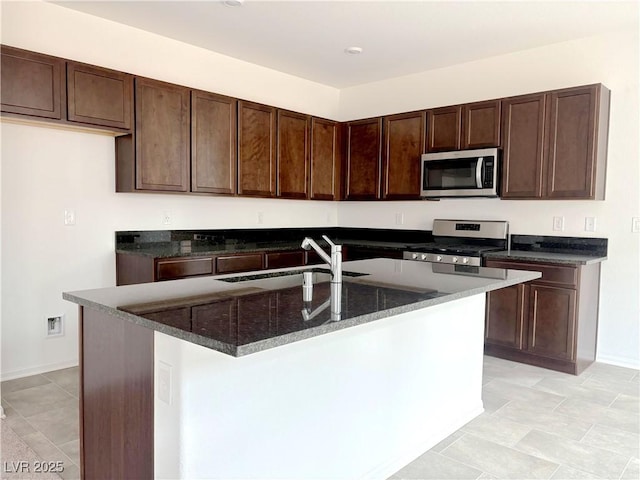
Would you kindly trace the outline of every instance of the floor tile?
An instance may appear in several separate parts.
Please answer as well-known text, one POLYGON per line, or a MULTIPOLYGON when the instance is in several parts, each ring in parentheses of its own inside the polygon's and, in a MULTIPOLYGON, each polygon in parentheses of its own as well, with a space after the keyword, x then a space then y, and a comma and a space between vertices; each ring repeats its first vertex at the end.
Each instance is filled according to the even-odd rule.
POLYGON ((392 478, 397 479, 436 480, 444 480, 448 479, 455 480, 462 480, 466 479, 475 480, 483 473, 478 470, 432 451, 428 451, 413 462, 395 474, 392 478))
POLYGON ((605 425, 596 424, 585 436, 581 441, 586 444, 624 455, 628 457, 640 458, 640 434, 631 432, 617 428, 609 427, 605 425))
POLYGON ((35 428, 29 423, 11 407, 7 407, 5 410, 6 419, 2 420, 8 426, 20 437, 26 435, 36 432, 35 428))
POLYGON ((75 396, 78 396, 79 390, 79 367, 73 367, 42 374, 47 378, 75 396))
POLYGON ((640 422, 639 415, 623 410, 610 408, 580 399, 570 398, 556 408, 554 412, 565 414, 592 423, 598 423, 612 427, 619 428, 635 433, 640 430, 640 422))
POLYGON ((598 480, 603 478, 590 473, 578 470, 561 464, 551 478, 551 480, 592 480, 590 479, 598 480))
POLYGON ((525 453, 576 469, 585 471, 608 479, 619 478, 628 463, 627 457, 555 435, 534 430, 528 434, 517 444, 516 448, 525 453))
POLYGON ((78 439, 79 435, 79 411, 76 405, 69 406, 55 409, 29 417, 28 422, 41 433, 43 433, 53 444, 58 445, 78 439))
POLYGON ((636 459, 631 459, 622 475, 621 480, 638 480, 640 477, 640 460, 636 459))
POLYGON ((443 451, 442 454, 455 460, 488 473, 499 478, 518 479, 548 479, 558 467, 557 463, 533 456, 499 444, 468 434, 461 438, 443 451))
POLYGON ((632 413, 636 413, 640 412, 640 398, 624 394, 620 394, 609 407, 617 409, 625 410, 632 413))
POLYGON ((616 378, 624 380, 632 380, 638 373, 639 370, 595 362, 584 371, 592 375, 601 376, 609 378, 616 378))
POLYGON ((640 397, 640 385, 632 381, 621 380, 616 378, 611 378, 599 376, 591 376, 583 382, 583 385, 587 387, 593 387, 610 390, 615 393, 628 395, 638 397, 640 397))
POLYGON ((511 401, 511 400, 489 392, 487 392, 483 389, 482 397, 483 405, 485 412, 490 414, 493 413, 511 401))
POLYGON ((569 383, 559 378, 545 378, 532 387, 535 389, 544 391, 567 397, 580 398, 605 406, 609 406, 617 397, 619 393, 595 387, 569 383))
POLYGON ((496 365, 500 367, 507 368, 512 368, 516 367, 522 364, 512 361, 503 359, 496 357, 485 355, 483 358, 483 365, 496 365))
POLYGON ((592 426, 591 422, 580 420, 546 408, 540 407, 534 403, 528 402, 512 401, 492 415, 495 417, 508 420, 527 426, 531 429, 535 429, 550 433, 557 434, 569 439, 580 440, 589 430, 592 426))
POLYGON ((464 432, 473 434, 478 436, 506 446, 513 446, 529 432, 532 428, 519 423, 517 423, 505 418, 497 417, 484 413, 465 425, 462 429, 464 432))
POLYGON ((430 449, 430 451, 435 452, 440 452, 457 440, 464 435, 464 431, 458 430, 446 438, 430 449))
POLYGON ((77 465, 81 464, 80 463, 79 440, 78 439, 62 444, 58 445, 58 448, 66 455, 77 465))
POLYGON ((0 389, 3 396, 10 393, 25 389, 43 385, 50 383, 48 379, 42 375, 35 375, 27 377, 11 380, 1 382, 0 389))
POLYGON ((497 480, 497 477, 494 476, 485 472, 479 478, 478 476, 478 480, 497 480))
POLYGON ((47 384, 13 392, 6 395, 7 400, 15 410, 23 416, 27 417, 48 411, 53 408, 58 408, 77 404, 77 399, 55 384, 49 383, 47 384))
POLYGON ((517 367, 496 373, 493 378, 498 378, 502 381, 524 386, 531 387, 542 381, 545 377, 543 373, 526 369, 521 369, 517 367))
POLYGON ((484 386, 484 391, 488 393, 503 397, 511 400, 526 401, 532 402, 541 407, 552 409, 565 400, 564 396, 533 389, 528 387, 517 385, 496 379, 484 386))
POLYGON ((80 471, 78 466, 76 465, 68 465, 70 466, 65 466, 65 467, 64 471, 59 474, 63 480, 80 480, 80 471))
POLYGON ((39 432, 21 437, 43 461, 52 462, 63 462, 65 470, 76 465, 59 449, 54 445, 40 432, 39 432))

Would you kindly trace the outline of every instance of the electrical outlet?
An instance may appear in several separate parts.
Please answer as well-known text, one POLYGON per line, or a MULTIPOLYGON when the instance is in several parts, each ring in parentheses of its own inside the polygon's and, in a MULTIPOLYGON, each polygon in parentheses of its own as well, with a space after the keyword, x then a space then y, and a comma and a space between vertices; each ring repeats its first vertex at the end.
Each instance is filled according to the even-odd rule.
POLYGON ((164 362, 160 361, 158 363, 158 393, 157 391, 158 399, 160 400, 168 405, 171 405, 172 393, 172 366, 164 362))
POLYGON ((172 221, 171 211, 166 210, 163 212, 162 219, 162 223, 165 225, 170 225, 172 221))
POLYGON ((640 217, 633 217, 632 220, 632 233, 640 233, 640 217))
POLYGON ((585 221, 584 230, 587 232, 595 232, 596 230, 596 218, 594 217, 585 217, 585 221))
POLYGON ((64 225, 67 226, 74 226, 76 223, 76 217, 75 210, 71 209, 65 209, 64 212, 64 225))
POLYGON ((264 222, 264 212, 260 211, 257 214, 257 223, 259 224, 263 224, 264 222))
POLYGON ((403 225, 404 223, 404 214, 399 212, 395 214, 395 221, 396 225, 403 225))
POLYGON ((554 216, 553 219, 553 230, 556 231, 564 231, 565 225, 565 220, 563 216, 554 216))

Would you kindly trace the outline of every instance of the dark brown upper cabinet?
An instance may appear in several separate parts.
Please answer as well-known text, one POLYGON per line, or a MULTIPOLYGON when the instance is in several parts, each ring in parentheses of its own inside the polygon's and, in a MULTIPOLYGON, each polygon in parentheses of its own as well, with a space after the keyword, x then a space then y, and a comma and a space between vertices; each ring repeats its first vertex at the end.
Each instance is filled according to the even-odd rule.
POLYGON ((346 163, 347 173, 346 200, 374 200, 380 198, 380 180, 382 133, 382 117, 355 121, 347 123, 347 130, 346 163))
POLYGON ((426 112, 413 112, 384 117, 383 181, 382 198, 387 199, 418 199, 420 192, 420 156, 425 152, 426 112))
POLYGON ((501 103, 499 99, 490 101, 480 102, 463 105, 462 112, 462 149, 469 149, 500 146, 501 103))
POLYGON ((252 196, 276 197, 276 108, 260 104, 243 101, 238 101, 238 194, 252 196))
POLYGON ((341 139, 341 125, 337 122, 312 117, 311 124, 311 151, 309 185, 310 198, 316 200, 338 200, 340 196, 341 139))
POLYGON ((545 101, 546 95, 542 93, 509 98, 502 101, 503 116, 502 143, 503 150, 502 167, 502 198, 538 198, 542 196, 543 176, 545 101))
POLYGON ((1 46, 1 110, 5 113, 25 115, 43 119, 66 120, 65 69, 65 63, 63 59, 40 54, 6 46, 1 46))
POLYGON ((117 191, 164 191, 185 192, 189 191, 190 139, 190 120, 189 116, 190 92, 187 88, 143 78, 135 78, 135 134, 116 138, 117 180, 117 191))
POLYGON ((548 105, 548 125, 546 197, 553 198, 604 199, 609 110, 609 90, 601 85, 592 85, 583 87, 571 88, 550 92, 547 99, 548 105))
POLYGON ((427 134, 428 138, 427 145, 427 152, 433 152, 459 150, 461 147, 461 128, 462 106, 451 106, 427 110, 427 134))
POLYGON ((540 199, 604 199, 605 176, 609 112, 609 90, 601 85, 592 85, 503 99, 503 126, 502 139, 503 149, 502 198, 540 199))
POLYGON ((131 130, 132 120, 133 88, 133 76, 124 73, 73 62, 67 62, 67 104, 68 120, 74 122, 127 130, 131 130))
POLYGON ((232 195, 237 192, 237 99, 200 91, 191 91, 191 192, 232 195))
POLYGON ((277 196, 285 198, 294 198, 303 199, 308 198, 308 183, 307 179, 309 166, 310 132, 310 117, 303 114, 282 110, 278 110, 277 117, 277 196))

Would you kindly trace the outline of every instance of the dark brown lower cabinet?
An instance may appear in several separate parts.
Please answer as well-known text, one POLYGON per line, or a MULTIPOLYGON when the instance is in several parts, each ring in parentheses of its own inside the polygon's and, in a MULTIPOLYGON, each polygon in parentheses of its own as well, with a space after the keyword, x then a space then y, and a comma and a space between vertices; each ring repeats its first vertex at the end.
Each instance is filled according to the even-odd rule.
POLYGON ((489 260, 487 267, 541 271, 542 277, 530 282, 487 293, 485 335, 485 354, 578 375, 595 360, 596 350, 600 272, 600 264, 572 265, 489 260))

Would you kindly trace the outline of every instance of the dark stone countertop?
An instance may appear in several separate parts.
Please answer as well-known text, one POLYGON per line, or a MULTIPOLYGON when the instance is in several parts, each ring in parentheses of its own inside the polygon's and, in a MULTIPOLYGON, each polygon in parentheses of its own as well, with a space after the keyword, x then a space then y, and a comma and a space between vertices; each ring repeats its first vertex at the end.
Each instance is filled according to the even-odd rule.
POLYGON ((238 275, 234 274, 63 293, 64 299, 184 340, 234 356, 242 356, 399 314, 422 309, 539 278, 539 272, 447 265, 381 258, 377 259, 345 262, 341 300, 342 312, 340 320, 332 320, 329 308, 318 310, 330 296, 329 275, 314 267, 280 269, 238 275), (314 271, 313 298, 311 304, 302 302, 302 273, 305 269, 314 271), (190 309, 186 320, 177 321, 173 312, 180 308, 190 309), (306 308, 309 313, 317 314, 305 321, 301 311, 306 308))
POLYGON ((525 261, 535 263, 549 263, 573 265, 584 265, 601 262, 606 260, 607 256, 595 256, 591 255, 555 252, 529 251, 511 250, 512 251, 490 252, 485 254, 485 259, 502 260, 514 260, 525 261))

